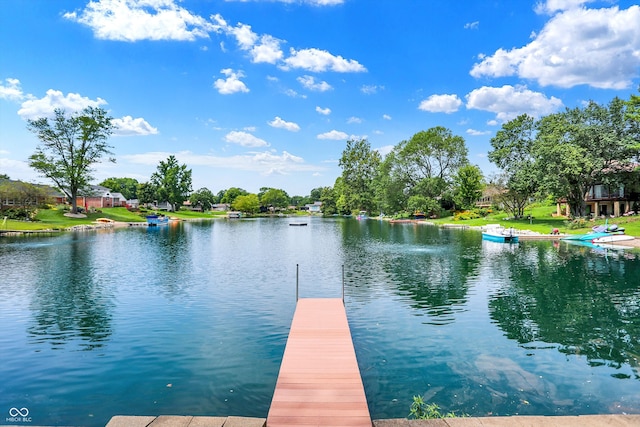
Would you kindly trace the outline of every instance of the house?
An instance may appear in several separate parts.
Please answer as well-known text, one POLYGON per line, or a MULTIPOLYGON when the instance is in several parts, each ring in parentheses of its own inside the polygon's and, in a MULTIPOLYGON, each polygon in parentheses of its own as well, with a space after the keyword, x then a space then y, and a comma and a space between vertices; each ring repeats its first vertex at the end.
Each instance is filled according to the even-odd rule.
POLYGON ((90 186, 87 190, 83 191, 81 195, 77 196, 76 201, 77 205, 86 209, 92 208, 97 209, 111 207, 119 207, 127 205, 127 201, 121 193, 113 192, 108 188, 100 186, 90 186))
POLYGON ((323 202, 317 201, 312 204, 306 204, 305 207, 309 212, 310 213, 321 213, 321 209, 322 203, 323 202))
MULTIPOLYGON (((639 200, 639 195, 631 191, 623 185, 617 186, 610 186, 599 184, 591 187, 587 192, 585 198, 585 202, 587 210, 587 215, 594 217, 603 216, 612 216, 616 217, 633 213, 637 213, 640 205, 639 200)), ((570 208, 564 199, 557 202, 556 215, 563 215, 570 216, 570 208)))

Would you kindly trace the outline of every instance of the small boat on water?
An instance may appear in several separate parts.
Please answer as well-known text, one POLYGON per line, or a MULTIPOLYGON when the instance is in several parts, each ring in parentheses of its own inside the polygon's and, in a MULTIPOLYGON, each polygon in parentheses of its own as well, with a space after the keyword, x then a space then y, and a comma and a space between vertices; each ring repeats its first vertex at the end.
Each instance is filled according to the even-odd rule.
POLYGON ((519 239, 513 228, 507 229, 503 227, 491 227, 482 232, 482 238, 490 241, 504 243, 518 243, 519 239))
POLYGON ((230 219, 238 219, 242 217, 242 216, 241 212, 233 211, 231 211, 227 213, 227 218, 230 219))
POLYGON ((592 243, 597 244, 608 243, 612 243, 624 241, 633 240, 636 238, 633 236, 622 234, 612 234, 614 235, 610 235, 596 238, 592 240, 592 243))
POLYGON ((164 225, 168 224, 169 220, 168 216, 162 215, 152 214, 154 215, 147 215, 146 218, 148 226, 157 226, 164 225))
POLYGON ((363 210, 359 212, 356 218, 359 220, 363 220, 368 219, 367 212, 363 210))

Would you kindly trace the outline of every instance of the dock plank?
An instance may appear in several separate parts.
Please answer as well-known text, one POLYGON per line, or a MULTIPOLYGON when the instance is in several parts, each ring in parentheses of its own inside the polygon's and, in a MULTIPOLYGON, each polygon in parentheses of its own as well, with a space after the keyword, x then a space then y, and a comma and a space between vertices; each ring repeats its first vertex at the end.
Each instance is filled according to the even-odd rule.
POLYGON ((336 426, 371 427, 372 424, 345 311, 342 299, 324 299, 306 298, 298 301, 269 412, 267 418, 267 427, 312 426, 336 426))

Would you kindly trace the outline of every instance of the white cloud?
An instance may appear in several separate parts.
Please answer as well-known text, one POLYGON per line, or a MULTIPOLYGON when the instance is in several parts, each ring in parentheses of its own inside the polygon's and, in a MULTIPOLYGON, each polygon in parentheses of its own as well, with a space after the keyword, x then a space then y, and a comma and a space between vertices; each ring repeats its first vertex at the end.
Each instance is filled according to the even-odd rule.
POLYGON ((561 100, 555 97, 547 98, 544 94, 527 89, 526 86, 515 86, 506 85, 501 87, 483 87, 474 90, 466 96, 468 109, 474 109, 492 112, 496 114, 496 119, 501 122, 505 122, 525 113, 535 117, 551 114, 559 110, 563 105, 561 100))
POLYGON ((231 131, 224 138, 226 142, 228 142, 240 145, 244 147, 259 147, 270 146, 267 142, 247 132, 239 131, 231 131))
POLYGON ((297 78, 297 81, 303 85, 307 90, 323 92, 333 89, 331 85, 324 81, 316 82, 315 77, 306 75, 305 76, 297 78))
POLYGON ((376 94, 379 90, 384 90, 384 86, 370 85, 363 85, 360 89, 362 93, 370 95, 372 94, 376 94))
POLYGON ((323 115, 327 115, 331 114, 331 109, 329 108, 322 108, 318 106, 316 106, 315 111, 323 115))
POLYGON ((335 130, 330 131, 316 136, 318 137, 316 138, 323 140, 345 140, 349 139, 349 135, 343 132, 335 130))
POLYGON ((551 14, 555 12, 579 8, 584 4, 594 1, 595 0, 548 0, 544 1, 541 1, 536 4, 535 9, 536 13, 543 14, 551 14))
POLYGON ((122 156, 122 159, 134 164, 139 164, 151 166, 156 166, 158 162, 165 159, 170 155, 175 155, 179 162, 195 166, 201 166, 219 169, 228 169, 259 173, 263 175, 282 174, 286 175, 297 172, 321 172, 326 168, 306 164, 303 158, 284 151, 279 155, 273 152, 252 152, 241 155, 229 156, 203 155, 193 153, 189 151, 176 152, 178 153, 160 152, 152 152, 122 156))
POLYGON ((170 40, 191 41, 201 38, 209 38, 208 32, 213 30, 213 25, 204 18, 193 14, 183 8, 178 6, 174 0, 98 0, 89 2, 84 10, 65 13, 63 16, 67 19, 86 25, 93 30, 95 37, 101 39, 125 41, 154 40, 170 40))
POLYGON ((469 29, 474 30, 479 28, 479 21, 473 21, 475 22, 470 22, 465 24, 464 27, 464 29, 469 29))
POLYGON ((43 98, 37 99, 34 97, 23 102, 18 112, 19 116, 26 120, 30 119, 34 120, 41 117, 52 117, 55 109, 62 109, 67 113, 71 114, 82 110, 88 107, 99 107, 108 103, 104 100, 98 97, 95 101, 75 93, 70 93, 65 95, 60 91, 49 89, 43 98))
POLYGON ((214 86, 218 91, 219 93, 224 95, 231 94, 239 92, 249 92, 249 90, 245 84, 245 83, 240 80, 241 78, 245 77, 243 71, 235 71, 231 69, 224 69, 220 72, 228 77, 225 79, 218 79, 214 82, 214 86))
POLYGON ((394 145, 385 145, 387 146, 380 147, 375 149, 383 158, 392 151, 395 147, 394 145))
POLYGON ((228 24, 220 14, 210 16, 214 23, 212 27, 216 33, 223 33, 235 38, 239 48, 244 51, 249 52, 253 63, 267 63, 274 64, 283 58, 284 55, 280 46, 282 41, 270 35, 264 35, 260 36, 252 30, 250 25, 239 23, 234 27, 228 24))
POLYGON ((355 117, 351 117, 347 120, 347 124, 361 124, 363 120, 360 118, 353 116, 355 117))
POLYGON ((475 77, 494 77, 515 76, 536 81, 543 86, 550 85, 567 88, 584 85, 605 89, 622 89, 630 87, 640 72, 640 6, 634 5, 622 11, 617 7, 597 9, 588 9, 578 6, 585 2, 577 1, 549 2, 545 3, 547 8, 568 8, 552 17, 532 42, 523 47, 509 50, 499 49, 491 56, 481 57, 481 61, 473 66, 470 74, 475 77))
POLYGON ((0 83, 0 99, 5 99, 17 102, 21 101, 28 96, 23 93, 19 79, 9 78, 5 79, 6 84, 0 83))
POLYGON ((151 126, 147 121, 142 118, 132 118, 132 116, 126 116, 112 121, 116 128, 114 132, 115 136, 147 135, 158 134, 158 129, 151 126))
POLYGON ((287 70, 291 68, 297 68, 315 72, 320 72, 331 71, 344 73, 351 72, 365 72, 368 70, 355 60, 348 60, 340 56, 335 56, 326 51, 314 48, 298 50, 291 48, 289 57, 284 60, 284 64, 281 68, 287 70))
POLYGON ((293 132, 297 132, 300 130, 300 126, 297 124, 293 122, 288 122, 279 117, 276 116, 274 120, 267 123, 272 127, 277 128, 284 129, 293 132))
POLYGON ((472 136, 480 136, 492 134, 492 132, 490 131, 481 131, 473 129, 468 129, 467 128, 466 133, 472 136))
POLYGON ((392 117, 391 116, 387 114, 383 114, 382 118, 385 120, 392 120, 392 117))
POLYGON ((457 111, 462 104, 462 102, 458 96, 454 94, 446 94, 442 95, 430 95, 427 99, 422 101, 418 107, 420 110, 432 112, 440 112, 449 114, 457 111))

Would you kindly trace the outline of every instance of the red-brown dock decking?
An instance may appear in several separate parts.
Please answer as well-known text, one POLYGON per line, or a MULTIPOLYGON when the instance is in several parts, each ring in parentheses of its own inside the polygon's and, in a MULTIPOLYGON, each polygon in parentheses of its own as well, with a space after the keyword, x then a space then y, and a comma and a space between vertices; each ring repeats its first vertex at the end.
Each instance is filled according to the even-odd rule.
POLYGON ((342 299, 324 299, 306 298, 298 300, 267 420, 267 427, 292 426, 328 426, 371 427, 372 423, 350 333, 344 305, 342 299))

